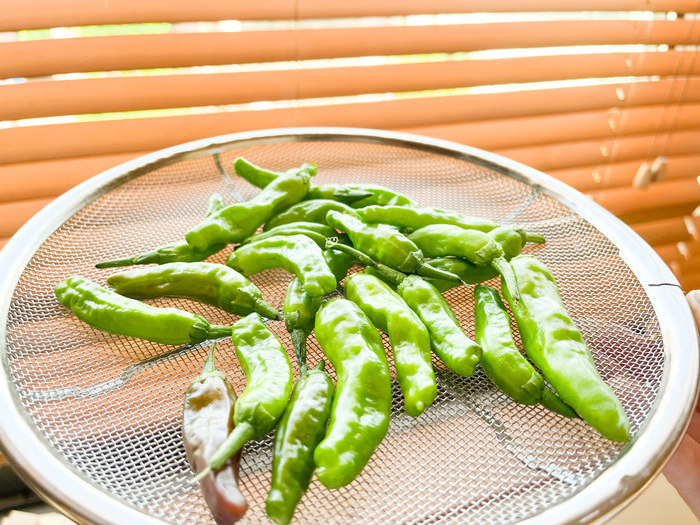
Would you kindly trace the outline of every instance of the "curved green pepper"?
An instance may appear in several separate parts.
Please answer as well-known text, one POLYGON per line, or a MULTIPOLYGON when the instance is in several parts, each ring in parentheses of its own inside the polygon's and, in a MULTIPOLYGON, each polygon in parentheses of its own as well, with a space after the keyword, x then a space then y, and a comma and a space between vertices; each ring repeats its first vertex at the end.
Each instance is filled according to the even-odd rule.
POLYGON ((113 334, 131 336, 163 344, 174 345, 196 344, 208 339, 214 339, 228 336, 231 326, 212 325, 202 317, 174 308, 160 308, 151 306, 108 290, 80 276, 70 276, 56 286, 54 292, 58 300, 84 322, 92 326, 113 334))
POLYGON ((380 185, 372 184, 351 183, 339 185, 335 184, 330 184, 311 188, 305 199, 326 199, 339 201, 347 204, 356 209, 374 205, 387 206, 414 206, 417 204, 410 198, 380 185))
POLYGON ((295 277, 289 284, 285 297, 284 312, 285 327, 291 336, 293 347, 296 355, 299 367, 302 372, 306 369, 306 340, 312 331, 314 326, 315 316, 323 300, 323 295, 312 297, 305 289, 299 278, 295 277))
MULTIPOLYGON (((479 267, 461 258, 445 257, 428 259, 429 264, 434 267, 454 274, 458 276, 464 284, 478 284, 489 280, 498 277, 500 273, 490 266, 479 267)), ((458 284, 440 279, 425 277, 425 280, 429 282, 442 293, 457 286, 458 284)))
POLYGON ((401 229, 416 230, 432 224, 450 224, 466 229, 474 229, 484 232, 488 232, 498 227, 498 223, 487 219, 467 216, 453 211, 429 207, 420 208, 400 206, 370 206, 357 210, 357 214, 365 221, 369 223, 379 223, 388 224, 401 229))
POLYGON ((297 504, 308 488, 315 466, 313 457, 315 448, 325 436, 333 398, 334 386, 329 376, 323 370, 324 360, 317 367, 308 371, 301 376, 294 388, 288 405, 276 431, 273 456, 271 487, 265 503, 267 516, 279 524, 286 524, 291 521, 297 504))
POLYGON ((237 158, 234 162, 234 168, 237 174, 250 183, 259 188, 263 189, 281 176, 299 169, 307 170, 311 175, 315 175, 317 171, 316 165, 311 164, 305 164, 300 168, 294 168, 283 173, 264 169, 250 162, 243 158, 237 158))
POLYGON ((377 330, 355 304, 345 299, 333 299, 322 306, 316 317, 315 326, 316 338, 324 353, 336 371, 337 377, 336 393, 333 400, 329 425, 326 436, 314 450, 314 461, 317 467, 316 477, 328 488, 337 488, 348 484, 361 472, 388 431, 392 401, 390 373, 382 340, 377 330))
POLYGON ((365 224, 358 216, 330 211, 326 219, 330 225, 346 233, 355 247, 361 252, 382 263, 389 267, 405 273, 416 273, 423 276, 427 276, 449 280, 460 284, 459 278, 454 275, 432 267, 424 262, 423 252, 412 241, 392 227, 381 224, 365 224))
POLYGON ((262 299, 262 293, 259 288, 238 272, 224 265, 199 262, 201 263, 170 263, 158 266, 139 269, 115 274, 107 278, 107 282, 118 294, 134 298, 181 297, 212 305, 238 315, 246 315, 255 312, 272 319, 279 319, 279 312, 262 299))
MULTIPOLYGON (((326 249, 323 253, 329 268, 334 275, 337 282, 339 282, 346 277, 349 270, 357 260, 354 256, 339 250, 333 249, 326 249)), ((341 241, 340 244, 344 244, 341 241)))
POLYGON ((212 456, 208 468, 197 475, 197 479, 207 475, 209 471, 217 471, 250 440, 260 439, 273 430, 283 415, 291 392, 293 380, 291 366, 284 347, 271 331, 267 328, 258 314, 254 313, 241 319, 234 324, 232 334, 236 354, 247 379, 246 387, 237 400, 234 411, 234 428, 225 441, 212 456))
POLYGON ((542 372, 560 398, 577 412, 582 418, 602 435, 612 441, 625 442, 629 440, 630 423, 619 401, 612 390, 600 377, 588 347, 580 331, 569 315, 561 298, 555 279, 545 264, 534 257, 521 255, 512 259, 510 263, 515 272, 520 292, 520 301, 514 302, 508 289, 504 287, 503 294, 510 306, 517 323, 527 355, 542 372))
POLYGON ((317 223, 307 222, 296 222, 281 225, 254 235, 242 241, 241 244, 248 244, 256 242, 278 235, 293 235, 298 234, 305 235, 314 241, 320 248, 324 248, 326 239, 339 235, 333 227, 317 223))
POLYGON ((392 347, 397 377, 405 400, 404 408, 407 414, 417 417, 433 402, 437 394, 437 387, 430 354, 430 334, 418 316, 412 311, 401 297, 382 281, 373 276, 361 273, 354 273, 345 280, 344 288, 347 299, 356 304, 377 328, 387 333, 392 347))
POLYGON ((326 218, 327 213, 332 210, 344 213, 355 213, 352 208, 341 202, 325 199, 315 199, 311 200, 305 200, 294 205, 273 217, 263 226, 263 230, 266 231, 285 224, 303 221, 327 225, 326 218))
POLYGON ((214 244, 223 243, 238 243, 250 236, 264 223, 272 216, 301 200, 305 196, 310 184, 311 171, 306 165, 296 170, 293 170, 277 178, 253 198, 245 202, 237 203, 222 209, 208 217, 185 234, 185 240, 196 249, 204 250, 214 244))
POLYGON ((289 236, 275 236, 250 244, 242 245, 228 257, 226 264, 247 276, 252 275, 271 268, 283 268, 299 277, 305 289, 312 297, 322 296, 336 289, 337 282, 324 257, 323 252, 312 240, 303 235, 293 235, 289 236))

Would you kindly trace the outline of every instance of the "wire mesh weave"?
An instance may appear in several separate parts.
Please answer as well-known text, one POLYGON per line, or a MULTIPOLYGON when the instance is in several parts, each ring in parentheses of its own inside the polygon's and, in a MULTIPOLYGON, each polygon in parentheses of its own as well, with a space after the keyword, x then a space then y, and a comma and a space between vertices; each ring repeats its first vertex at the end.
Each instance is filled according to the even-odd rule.
MULTIPOLYGON (((378 143, 343 141, 303 141, 245 147, 183 161, 151 171, 115 188, 84 207, 61 226, 43 243, 23 272, 14 293, 7 322, 7 358, 20 401, 46 443, 70 467, 118 499, 168 523, 206 523, 212 520, 185 458, 180 427, 183 392, 202 367, 209 344, 175 348, 100 332, 82 323, 55 300, 52 288, 68 275, 80 274, 105 286, 106 278, 117 270, 96 270, 94 262, 134 255, 182 238, 184 232, 203 218, 209 196, 218 191, 228 204, 252 197, 258 190, 236 176, 231 163, 238 155, 266 168, 283 171, 308 161, 320 167, 313 184, 354 181, 381 184, 412 197, 421 205, 446 208, 507 223, 517 223, 547 239, 544 245, 528 245, 524 251, 540 257, 553 271, 568 309, 587 340, 602 377, 612 386, 627 412, 634 433, 644 421, 657 397, 664 363, 663 343, 652 305, 635 276, 618 255, 615 245, 569 208, 515 180, 470 162, 428 151, 378 143)), ((418 419, 406 415, 397 381, 392 382, 394 398, 390 431, 363 472, 350 486, 330 491, 314 480, 296 512, 297 523, 513 523, 535 515, 580 491, 616 460, 623 447, 601 438, 583 422, 564 418, 537 406, 520 406, 498 391, 480 369, 472 378, 460 378, 434 359, 439 397, 418 419)), ((263 504, 269 488, 272 436, 245 446, 241 468, 241 487, 251 506, 242 523, 268 523, 263 504)), ((270 270, 252 277, 266 300, 281 310, 290 275, 281 270, 270 270)), ((471 288, 460 287, 444 293, 466 333, 473 338, 473 297, 471 288)), ((156 299, 149 303, 192 311, 217 324, 232 324, 236 317, 211 307, 180 299, 156 299)), ((217 366, 242 393, 245 381, 229 339, 217 345, 217 366)), ((272 330, 293 354, 283 321, 269 321, 272 330)), ((312 335, 307 355, 311 367, 323 356, 312 335)), ((223 263, 230 248, 209 260, 223 263)), ((393 374, 390 346, 384 337, 393 374)))

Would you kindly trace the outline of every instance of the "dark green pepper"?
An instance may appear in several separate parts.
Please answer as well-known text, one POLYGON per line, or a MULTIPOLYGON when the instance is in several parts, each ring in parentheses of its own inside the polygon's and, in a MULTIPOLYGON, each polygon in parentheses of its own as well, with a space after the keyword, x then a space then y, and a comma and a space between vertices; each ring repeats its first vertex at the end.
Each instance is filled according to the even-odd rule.
POLYGON ((352 242, 353 246, 373 259, 401 272, 410 273, 416 273, 420 275, 450 280, 457 283, 461 282, 457 276, 432 267, 424 262, 423 252, 412 241, 392 227, 381 224, 366 224, 356 216, 330 211, 326 219, 330 225, 346 233, 352 242))
POLYGON ((315 326, 316 338, 324 353, 336 371, 337 377, 336 393, 333 400, 329 425, 326 436, 314 450, 314 462, 317 467, 316 477, 328 488, 337 488, 348 484, 361 472, 388 431, 390 419, 392 398, 390 373, 382 340, 377 330, 355 304, 345 299, 333 299, 322 306, 316 317, 315 326))
POLYGON ((107 290, 97 284, 79 276, 71 276, 60 283, 54 290, 57 299, 80 319, 89 325, 113 334, 131 336, 163 344, 172 345, 196 344, 208 339, 214 339, 229 336, 231 326, 212 325, 202 317, 174 308, 158 308, 107 290))
POLYGON ((276 431, 273 456, 271 487, 265 503, 267 516, 279 524, 286 524, 290 522, 299 501, 308 488, 315 468, 314 451, 325 435, 333 398, 334 386, 329 376, 323 370, 324 360, 317 367, 302 374, 295 386, 288 405, 276 431))
POLYGON ((271 217, 290 206, 298 202, 305 196, 310 184, 311 171, 306 165, 296 170, 293 170, 277 178, 253 198, 245 202, 237 203, 222 209, 208 217, 185 234, 186 241, 195 248, 199 250, 204 250, 214 244, 223 243, 238 243, 250 236, 264 223, 271 217))
POLYGON ((171 263, 119 273, 107 278, 107 282, 118 294, 134 298, 181 297, 212 305, 238 315, 246 315, 255 312, 272 319, 279 319, 279 312, 262 299, 262 293, 259 288, 238 272, 224 265, 200 262, 198 263, 171 263))
POLYGON ((554 277, 546 265, 535 257, 520 255, 510 261, 516 275, 520 293, 520 302, 513 301, 509 289, 503 287, 503 294, 510 306, 517 323, 526 353, 536 366, 540 369, 559 397, 605 438, 618 442, 625 442, 629 440, 630 423, 619 401, 612 390, 601 378, 584 338, 575 323, 570 317, 562 300, 554 277))
POLYGON ((306 291, 313 297, 322 296, 336 289, 337 282, 324 257, 323 252, 312 240, 303 235, 293 235, 289 236, 275 236, 250 244, 242 245, 228 257, 226 264, 247 276, 252 275, 271 268, 283 268, 299 277, 306 291))
POLYGON ((306 369, 306 340, 312 331, 314 326, 315 316, 323 300, 323 295, 312 297, 305 289, 299 278, 295 277, 289 284, 285 298, 284 309, 284 314, 285 326, 287 330, 291 335, 293 347, 296 355, 299 367, 302 372, 306 369))
POLYGON ((225 441, 213 455, 207 468, 197 475, 197 480, 207 475, 209 471, 217 471, 250 440, 260 439, 273 430, 283 415, 291 392, 293 380, 291 366, 284 347, 271 331, 267 328, 258 314, 254 313, 241 319, 234 324, 232 334, 236 354, 247 379, 246 387, 237 400, 234 411, 234 428, 225 441))
MULTIPOLYGON (((264 169, 242 158, 237 158, 234 162, 234 168, 237 174, 250 183, 259 188, 264 189, 279 177, 300 168, 295 168, 283 173, 264 169)), ((317 170, 316 166, 312 164, 304 164, 301 168, 307 171, 312 175, 316 174, 317 170)))
POLYGON ((407 414, 417 417, 433 402, 437 394, 437 387, 430 354, 430 334, 418 316, 412 311, 401 297, 382 281, 373 276, 361 273, 355 273, 346 278, 344 288, 346 297, 360 308, 375 326, 387 334, 393 351, 396 373, 405 401, 404 407, 407 414))
MULTIPOLYGON (((214 366, 214 345, 212 345, 201 374, 192 381, 185 392, 182 423, 183 441, 188 461, 195 472, 206 468, 212 455, 225 440, 233 428, 233 414, 237 397, 230 383, 214 366)), ((239 489, 239 481, 240 451, 227 461, 219 471, 210 473, 200 481, 204 498, 215 520, 218 525, 228 525, 234 523, 243 517, 248 508, 248 503, 239 489)))
POLYGON ((312 222, 327 225, 326 218, 327 212, 333 210, 345 213, 354 213, 353 209, 345 204, 337 201, 325 199, 316 199, 312 200, 305 200, 292 206, 273 217, 263 226, 263 230, 266 231, 288 223, 305 222, 312 222))
MULTIPOLYGON (((498 277, 499 273, 491 266, 479 267, 461 258, 449 257, 427 259, 430 265, 437 268, 454 274, 458 276, 464 284, 478 284, 489 280, 498 277)), ((437 289, 442 293, 459 285, 450 281, 426 277, 425 280, 431 283, 437 289)))

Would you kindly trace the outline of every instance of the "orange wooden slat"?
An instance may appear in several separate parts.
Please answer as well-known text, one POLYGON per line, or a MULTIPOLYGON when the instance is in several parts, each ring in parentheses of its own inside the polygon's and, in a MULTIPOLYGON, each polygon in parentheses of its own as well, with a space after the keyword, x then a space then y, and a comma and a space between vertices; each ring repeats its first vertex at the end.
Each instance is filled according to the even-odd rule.
POLYGON ((672 243, 668 244, 654 245, 653 248, 656 253, 667 264, 673 261, 679 260, 684 258, 679 249, 678 244, 680 243, 672 243))
POLYGON ((621 217, 645 213, 657 208, 668 208, 678 206, 678 215, 684 215, 680 210, 690 206, 691 210, 700 204, 700 185, 697 180, 684 180, 655 183, 644 190, 638 190, 634 188, 622 188, 598 191, 590 195, 596 202, 616 215, 621 217))
MULTIPOLYGON (((597 190, 604 187, 609 188, 630 186, 641 164, 642 160, 636 159, 631 161, 607 163, 600 165, 596 165, 557 170, 549 170, 548 174, 584 193, 597 190)), ((667 166, 665 172, 665 180, 671 180, 693 178, 698 176, 700 169, 700 154, 693 155, 667 156, 667 166)))
MULTIPOLYGON (((638 234, 649 244, 655 247, 659 245, 667 245, 678 242, 691 240, 692 238, 689 233, 682 217, 675 217, 669 219, 658 221, 633 224, 632 228, 638 234)), ((680 252, 676 253, 680 256, 680 252)))
POLYGON ((488 85, 606 77, 647 76, 700 75, 700 61, 694 60, 697 53, 688 51, 540 56, 530 57, 395 64, 376 66, 362 66, 209 74, 191 74, 30 82, 19 84, 0 85, 0 119, 11 120, 49 116, 232 104, 264 100, 282 100, 344 96, 371 93, 406 92, 488 85))
POLYGON ((489 49, 586 45, 661 44, 672 46, 697 42, 700 26, 700 20, 679 19, 675 20, 632 21, 618 20, 547 21, 388 27, 365 27, 205 33, 183 33, 89 37, 0 43, 0 78, 43 76, 60 73, 199 66, 207 65, 367 56, 462 52, 489 49))
POLYGON ((688 242, 680 242, 678 245, 679 250, 683 256, 683 258, 687 260, 696 259, 700 262, 700 242, 698 239, 688 242))
MULTIPOLYGON (((693 239, 700 242, 700 216, 696 215, 691 215, 686 217, 685 218, 686 226, 693 239)), ((700 203, 698 203, 698 204, 700 208, 700 203)))
POLYGON ((54 199, 49 198, 47 199, 37 199, 0 203, 0 238, 10 237, 26 222, 54 199))
POLYGON ((686 216, 691 213, 696 208, 696 203, 690 202, 680 202, 666 207, 655 207, 618 215, 618 218, 629 225, 646 222, 650 222, 686 216))
POLYGON ((137 157, 146 152, 137 152, 125 154, 97 157, 90 157, 36 162, 8 165, 0 165, 0 202, 16 201, 34 199, 56 197, 89 178, 117 165, 137 157))
MULTIPOLYGON (((0 31, 12 31, 53 27, 111 24, 127 24, 149 22, 181 22, 194 21, 287 19, 300 18, 348 18, 368 16, 396 16, 413 14, 481 12, 485 9, 481 0, 401 0, 384 0, 380 2, 373 0, 356 0, 352 2, 329 2, 325 0, 267 0, 263 2, 231 2, 227 0, 203 0, 176 4, 166 0, 112 0, 108 2, 96 2, 81 0, 4 0, 0 13, 0 31)), ((516 0, 491 0, 488 5, 488 12, 581 11, 636 11, 640 9, 639 0, 591 0, 583 1, 533 0, 526 3, 516 0)), ((649 0, 642 5, 644 10, 660 12, 670 11, 687 13, 698 11, 697 3, 693 0, 649 0)))
MULTIPOLYGON (((666 103, 673 104, 681 97, 674 81, 656 81, 631 84, 544 89, 516 92, 418 98, 366 103, 351 103, 266 110, 253 110, 194 115, 19 127, 0 130, 0 165, 63 158, 97 156, 159 149, 191 140, 240 131, 291 126, 341 126, 389 129, 400 129, 438 123, 517 117, 608 108, 621 103, 619 94, 625 92, 625 103, 631 107, 666 103)), ((587 150, 599 148, 599 143, 574 148, 586 151, 584 156, 571 158, 576 162, 568 162, 564 149, 555 163, 545 163, 539 157, 549 158, 549 153, 532 148, 507 150, 507 154, 519 160, 533 161, 542 169, 557 169, 600 162, 600 156, 587 150)), ((688 102, 700 102, 700 79, 692 79, 686 83, 684 94, 688 102)))

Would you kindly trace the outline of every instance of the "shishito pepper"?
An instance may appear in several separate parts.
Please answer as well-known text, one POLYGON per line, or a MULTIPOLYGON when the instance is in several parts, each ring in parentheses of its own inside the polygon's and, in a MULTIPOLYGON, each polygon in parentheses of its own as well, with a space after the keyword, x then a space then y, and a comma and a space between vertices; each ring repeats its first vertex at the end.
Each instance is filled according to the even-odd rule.
POLYGON ((381 223, 391 225, 403 229, 416 230, 432 224, 450 224, 466 229, 472 229, 487 232, 500 226, 498 223, 484 218, 467 216, 453 211, 430 207, 382 206, 375 205, 356 210, 357 214, 365 221, 369 223, 381 223))
MULTIPOLYGON (((193 380, 185 391, 182 424, 183 441, 188 461, 195 472, 206 468, 212 455, 225 440, 233 428, 233 414, 236 401, 236 395, 229 381, 214 367, 214 345, 212 345, 201 374, 193 380)), ((200 481, 204 498, 215 520, 218 525, 228 525, 234 523, 243 517, 248 508, 248 503, 239 489, 239 471, 241 451, 235 454, 216 472, 211 472, 200 481)))
POLYGON ((272 319, 279 319, 279 313, 262 298, 262 293, 259 288, 240 273, 226 266, 219 264, 198 262, 200 263, 170 263, 158 266, 138 269, 115 274, 107 278, 107 283, 119 294, 134 298, 181 297, 212 305, 238 315, 246 315, 255 312, 272 319))
POLYGON ((399 295, 392 290, 381 280, 371 275, 360 273, 354 273, 345 279, 344 288, 347 299, 355 303, 367 316, 374 325, 388 335, 393 353, 397 377, 405 400, 404 406, 407 414, 417 417, 433 402, 437 394, 437 388, 434 371, 432 367, 430 349, 430 335, 424 324, 399 295))
MULTIPOLYGON (((297 168, 283 172, 277 172, 260 167, 243 158, 237 158, 233 163, 236 174, 240 176, 247 181, 257 187, 263 189, 281 176, 293 171, 297 168)), ((311 164, 304 164, 301 168, 308 171, 311 175, 315 175, 317 171, 316 165, 311 164)))
POLYGON ((279 524, 286 524, 291 521, 296 507, 308 487, 315 468, 314 451, 325 435, 333 398, 334 386, 329 376, 323 370, 325 362, 321 361, 317 367, 303 373, 294 388, 288 405, 276 431, 273 454, 271 487, 265 503, 267 516, 279 524))
POLYGON ((629 441, 630 424, 622 406, 612 390, 601 378, 589 349, 580 331, 569 315, 563 302, 555 279, 548 267, 536 257, 520 255, 509 261, 516 275, 521 298, 517 303, 512 300, 509 289, 503 288, 503 294, 510 306, 517 323, 527 355, 542 372, 560 398, 605 438, 618 442, 629 441))
POLYGON ((380 185, 363 183, 348 183, 346 184, 328 184, 311 188, 305 199, 326 199, 339 201, 347 204, 356 209, 374 205, 385 206, 414 206, 417 204, 410 198, 380 185))
POLYGON ((307 164, 295 170, 291 170, 273 181, 254 197, 246 202, 237 203, 222 209, 208 217, 185 234, 185 240, 196 249, 204 250, 214 244, 223 243, 238 243, 250 236, 264 223, 271 217, 286 208, 300 201, 307 193, 310 183, 310 179, 314 171, 307 164))
POLYGON ((325 295, 336 288, 337 282, 324 257, 323 252, 314 241, 303 235, 292 235, 288 236, 275 236, 250 244, 242 245, 227 258, 226 265, 231 267, 247 276, 252 275, 271 268, 283 268, 297 276, 303 285, 305 290, 313 297, 325 295))
POLYGON ((57 285, 54 291, 57 299, 80 319, 90 325, 110 333, 135 337, 163 344, 174 345, 196 344, 208 339, 214 339, 228 336, 231 330, 231 326, 212 325, 200 316, 174 308, 160 308, 151 306, 108 290, 80 276, 71 276, 57 285))
POLYGON ((266 231, 286 224, 298 222, 313 222, 326 225, 326 216, 329 211, 333 210, 346 213, 353 213, 354 209, 341 202, 327 199, 315 199, 311 200, 305 200, 292 206, 271 218, 262 228, 266 231))
POLYGON ((289 282, 285 298, 284 309, 284 313, 285 327, 290 334, 300 370, 304 371, 306 364, 306 341, 314 326, 315 316, 323 300, 323 296, 310 296, 297 276, 289 282))
POLYGON ((242 244, 249 244, 263 240, 278 235, 304 235, 316 242, 319 247, 323 248, 325 244, 325 239, 339 235, 333 227, 317 223, 300 221, 298 222, 283 224, 254 235, 242 241, 242 244))
POLYGON ((336 393, 333 400, 329 425, 326 435, 314 451, 314 461, 317 467, 316 475, 320 482, 329 488, 337 488, 348 484, 360 474, 388 431, 392 401, 390 373, 381 336, 363 312, 353 302, 338 298, 325 303, 316 316, 315 329, 316 338, 324 353, 336 371, 337 377, 336 393))
POLYGON ((266 327, 256 312, 241 319, 234 324, 232 334, 236 354, 247 379, 246 387, 237 400, 234 411, 234 429, 211 457, 208 467, 199 473, 195 479, 201 479, 211 471, 217 471, 250 440, 260 439, 274 429, 284 412, 291 392, 293 379, 291 367, 284 347, 271 331, 266 327))
MULTIPOLYGON (((455 274, 460 278, 463 284, 478 284, 489 280, 499 276, 499 272, 490 266, 477 266, 468 261, 460 258, 450 257, 440 257, 428 259, 429 264, 433 267, 455 274)), ((444 292, 460 285, 459 284, 441 279, 425 277, 425 279, 441 292, 444 292)))

